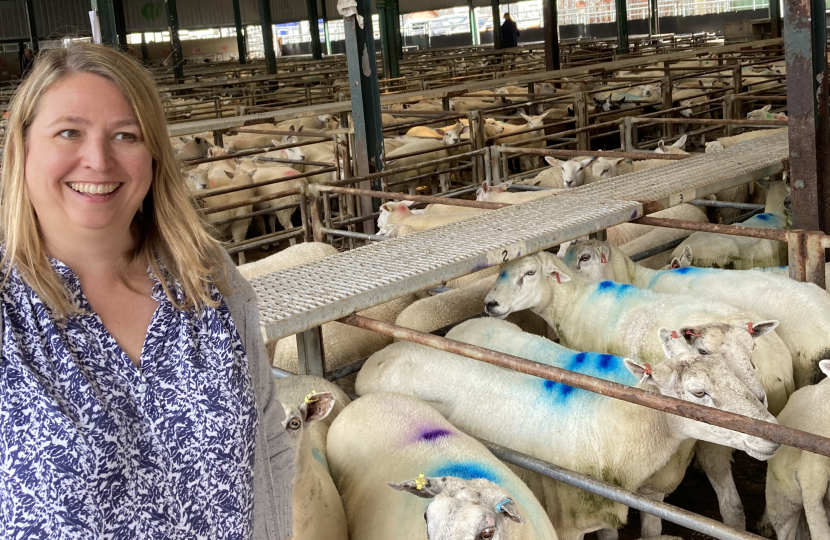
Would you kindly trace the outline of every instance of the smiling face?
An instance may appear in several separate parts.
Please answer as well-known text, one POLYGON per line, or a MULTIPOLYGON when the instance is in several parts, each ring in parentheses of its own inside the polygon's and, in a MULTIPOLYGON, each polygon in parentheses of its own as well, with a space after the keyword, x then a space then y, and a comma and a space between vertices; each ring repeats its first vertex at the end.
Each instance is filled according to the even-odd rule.
POLYGON ((40 229, 47 240, 74 235, 78 237, 93 231, 105 230, 112 234, 128 233, 132 221, 151 185, 153 177, 153 158, 145 142, 135 113, 119 88, 107 78, 87 73, 77 73, 69 76, 42 95, 28 132, 26 143, 25 177, 28 194, 38 218, 40 229))

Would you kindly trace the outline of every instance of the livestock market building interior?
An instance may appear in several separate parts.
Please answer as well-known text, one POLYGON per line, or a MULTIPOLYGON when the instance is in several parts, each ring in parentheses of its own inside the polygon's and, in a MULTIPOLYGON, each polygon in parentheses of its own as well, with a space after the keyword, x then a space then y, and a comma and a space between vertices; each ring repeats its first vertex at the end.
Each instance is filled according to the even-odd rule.
POLYGON ((297 432, 292 539, 403 539, 460 540, 537 538, 623 540, 669 535, 686 539, 830 538, 830 383, 824 382, 830 359, 830 302, 825 278, 830 221, 830 134, 825 3, 753 0, 527 0, 502 5, 496 0, 348 0, 0 0, 0 153, 7 133, 10 104, 32 57, 85 40, 119 48, 152 73, 163 102, 170 140, 194 207, 257 292, 261 329, 283 406, 304 412, 283 428, 297 432))

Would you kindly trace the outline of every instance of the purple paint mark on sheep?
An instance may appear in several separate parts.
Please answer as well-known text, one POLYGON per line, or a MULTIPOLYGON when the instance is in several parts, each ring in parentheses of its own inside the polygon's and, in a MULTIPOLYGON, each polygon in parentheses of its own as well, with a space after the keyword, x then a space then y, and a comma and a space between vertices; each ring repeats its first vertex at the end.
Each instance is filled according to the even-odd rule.
POLYGON ((432 442, 438 439, 452 435, 452 432, 446 429, 440 428, 425 428, 421 430, 419 440, 423 441, 432 442))
POLYGON ((632 213, 630 219, 633 219, 637 217, 638 215, 638 211, 636 208, 632 213))
POLYGON ((486 264, 480 264, 478 265, 477 265, 473 268, 471 273, 474 272, 480 271, 490 267, 490 265, 486 264))

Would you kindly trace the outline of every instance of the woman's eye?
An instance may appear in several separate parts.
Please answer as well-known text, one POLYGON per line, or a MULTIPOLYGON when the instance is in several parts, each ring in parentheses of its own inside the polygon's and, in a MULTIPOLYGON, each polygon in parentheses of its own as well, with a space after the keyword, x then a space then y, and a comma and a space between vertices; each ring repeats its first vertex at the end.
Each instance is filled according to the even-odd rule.
POLYGON ((58 133, 58 135, 66 139, 76 139, 80 136, 80 132, 78 130, 72 129, 67 129, 62 131, 58 133))
POLYGON ((138 139, 137 135, 133 134, 134 133, 122 132, 124 133, 120 133, 116 134, 116 139, 120 140, 129 141, 135 141, 138 139))

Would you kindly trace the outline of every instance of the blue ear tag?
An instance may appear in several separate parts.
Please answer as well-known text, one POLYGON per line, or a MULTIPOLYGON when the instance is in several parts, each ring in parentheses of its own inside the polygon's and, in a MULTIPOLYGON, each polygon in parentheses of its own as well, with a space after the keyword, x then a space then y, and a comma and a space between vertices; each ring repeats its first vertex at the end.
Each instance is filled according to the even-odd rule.
POLYGON ((508 504, 513 502, 512 499, 508 498, 501 501, 497 504, 496 504, 495 508, 498 513, 502 513, 504 512, 503 507, 508 504))

